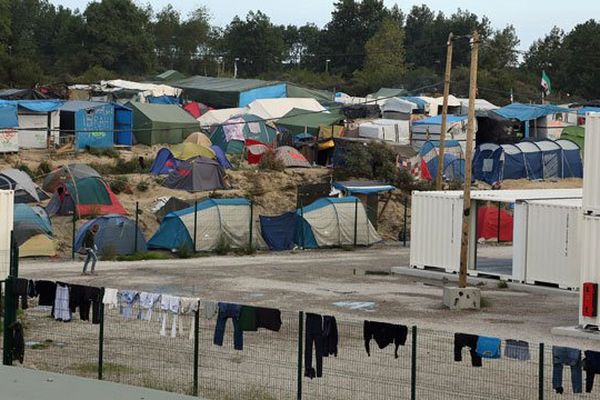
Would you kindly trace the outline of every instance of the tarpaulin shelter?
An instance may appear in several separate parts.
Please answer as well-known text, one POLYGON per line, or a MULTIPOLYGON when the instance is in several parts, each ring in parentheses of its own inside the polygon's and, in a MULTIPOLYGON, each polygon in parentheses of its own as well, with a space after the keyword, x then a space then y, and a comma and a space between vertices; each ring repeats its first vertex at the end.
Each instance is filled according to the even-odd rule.
MULTIPOLYGON (((332 187, 342 192, 344 196, 354 196, 360 199, 362 203, 366 208, 367 215, 374 228, 377 229, 378 223, 380 218, 379 195, 383 193, 389 193, 387 197, 388 203, 391 198, 391 192, 397 188, 379 181, 357 180, 353 180, 351 181, 341 181, 333 182, 332 187)), ((385 206, 383 206, 382 213, 385 208, 385 206)))
POLYGON ((231 199, 206 199, 197 204, 197 213, 193 207, 167 214, 156 232, 148 242, 148 248, 174 250, 184 247, 193 250, 195 241, 195 251, 214 251, 220 244, 225 243, 234 249, 251 247, 262 249, 267 247, 261 235, 258 217, 255 218, 251 209, 252 205, 246 198, 233 198, 231 199), (197 235, 194 242, 194 231, 197 235))
POLYGON ((299 86, 288 82, 287 85, 287 97, 296 98, 311 98, 316 100, 320 102, 328 102, 334 100, 334 93, 329 91, 325 90, 312 89, 299 86))
POLYGON ((536 130, 532 136, 538 136, 538 131, 547 131, 547 127, 542 126, 548 123, 548 118, 553 115, 573 112, 572 110, 554 105, 550 104, 533 104, 513 103, 506 106, 490 111, 487 115, 494 117, 509 120, 517 121, 523 123, 525 139, 530 137, 530 127, 531 121, 541 120, 533 126, 536 130))
POLYGON ((477 209, 477 239, 496 239, 503 242, 511 242, 513 239, 513 216, 508 212, 500 208, 491 206, 479 206, 477 209))
POLYGON ((277 134, 276 130, 267 124, 260 118, 251 114, 246 114, 228 120, 214 131, 211 137, 211 141, 222 149, 227 154, 238 154, 242 152, 247 139, 251 139, 266 144, 272 144, 275 140, 277 134))
POLYGON ((78 231, 75 238, 75 243, 74 247, 75 251, 81 250, 85 234, 93 225, 98 225, 99 229, 95 236, 95 243, 98 249, 97 255, 129 255, 138 252, 147 252, 147 245, 144 236, 139 227, 136 229, 135 221, 121 215, 110 214, 95 218, 86 222, 78 231))
POLYGON ((215 153, 216 159, 219 163, 224 169, 232 169, 233 167, 226 155, 220 147, 215 145, 211 145, 210 147, 213 151, 215 153))
POLYGON ((294 241, 296 229, 296 224, 300 217, 294 212, 288 212, 278 216, 260 216, 260 223, 262 236, 270 250, 277 251, 292 250, 295 245, 294 241))
POLYGON ((192 101, 191 102, 187 102, 183 107, 183 109, 189 113, 193 118, 198 119, 204 114, 212 109, 212 108, 209 107, 201 103, 192 101))
POLYGON ((86 101, 66 101, 60 108, 60 133, 61 137, 70 137, 74 136, 74 143, 75 149, 79 150, 93 148, 108 148, 112 147, 114 143, 115 115, 115 109, 113 104, 109 103, 86 101))
POLYGON ((189 192, 209 191, 228 188, 225 179, 225 173, 223 168, 217 161, 202 157, 198 157, 188 161, 182 161, 178 163, 177 167, 170 171, 168 176, 163 183, 163 186, 173 189, 185 190, 189 192))
POLYGON ((48 99, 48 96, 34 89, 22 89, 11 88, 7 89, 0 89, 0 99, 7 100, 41 100, 48 99))
POLYGON ((85 178, 78 178, 60 184, 56 190, 46 208, 47 211, 50 216, 59 215, 75 215, 80 218, 91 216, 114 214, 126 215, 127 211, 121 204, 116 195, 111 191, 109 186, 104 181, 97 177, 89 177, 85 178))
POLYGON ((114 93, 124 92, 129 94, 128 98, 142 102, 166 104, 175 104, 179 102, 178 98, 181 94, 181 90, 175 87, 163 84, 143 83, 136 82, 119 79, 114 80, 102 81, 101 80, 100 87, 95 90, 116 94, 114 93))
POLYGON ((393 97, 381 101, 380 108, 384 119, 391 119, 404 120, 409 121, 413 112, 413 111, 417 109, 417 105, 415 102, 407 100, 401 97, 393 97))
POLYGON ((167 70, 162 73, 155 76, 154 80, 159 82, 164 81, 174 81, 182 79, 186 78, 185 77, 185 75, 180 72, 176 70, 167 70))
POLYGON ((288 146, 282 146, 275 149, 275 158, 283 163, 286 168, 309 168, 312 166, 305 157, 296 149, 292 147, 288 146))
POLYGON ((0 102, 0 153, 10 153, 19 151, 18 132, 17 128, 19 124, 18 119, 17 107, 0 102))
MULTIPOLYGON (((415 149, 419 150, 424 143, 430 140, 439 140, 441 128, 442 115, 418 120, 412 122, 411 129, 412 133, 411 138, 411 144, 415 149)), ((459 141, 463 147, 466 146, 467 116, 448 115, 447 118, 446 138, 459 141)))
POLYGON ((577 144, 579 148, 583 151, 585 143, 585 126, 570 126, 563 129, 560 138, 563 139, 570 140, 577 144))
POLYGON ((187 201, 180 199, 176 197, 169 197, 162 207, 155 212, 155 216, 159 222, 162 221, 165 216, 170 213, 188 208, 192 205, 187 201))
MULTIPOLYGON (((465 159, 462 148, 459 142, 454 140, 445 140, 444 162, 442 172, 443 178, 448 181, 460 181, 464 180, 465 159)), ((421 148, 419 152, 419 177, 424 180, 434 180, 437 174, 439 159, 439 141, 427 141, 421 148)))
POLYGON ((13 228, 15 240, 19 248, 19 257, 46 256, 50 257, 56 255, 56 241, 53 237, 53 231, 51 222, 46 211, 42 208, 37 206, 31 207, 24 204, 15 204, 13 212, 14 222, 13 228))
POLYGON ((307 110, 297 109, 293 109, 276 122, 277 128, 283 128, 293 135, 301 133, 309 133, 317 137, 321 126, 330 126, 339 124, 344 120, 344 116, 337 110, 332 110, 328 112, 315 112, 307 110))
POLYGON ((265 81, 254 79, 240 79, 222 78, 199 76, 194 76, 189 78, 180 80, 172 83, 176 87, 183 89, 183 97, 189 100, 197 101, 218 108, 244 107, 253 101, 258 99, 283 98, 287 97, 287 87, 286 83, 265 81))
POLYGON ((476 148, 473 160, 473 179, 484 181, 491 184, 509 179, 556 179, 583 176, 583 167, 579 147, 572 141, 560 139, 560 140, 523 141, 515 144, 505 144, 501 145, 491 144, 482 144, 476 148))
MULTIPOLYGON (((19 128, 14 131, 13 145, 11 151, 17 151, 21 148, 32 149, 47 149, 49 136, 53 137, 58 144, 59 138, 59 134, 58 129, 60 125, 59 109, 65 102, 58 100, 0 100, 0 128, 19 128)), ((0 150, 6 147, 9 143, 6 139, 0 140, 0 150)))
POLYGON ((350 196, 341 198, 326 198, 320 199, 305 207, 299 208, 296 212, 300 220, 296 226, 295 243, 304 248, 315 248, 357 245, 369 246, 382 240, 369 220, 363 203, 356 197, 350 196))
POLYGON ((23 171, 11 168, 0 171, 0 190, 14 190, 14 203, 30 203, 34 202, 36 203, 49 198, 49 196, 36 184, 33 181, 29 175, 23 171))
POLYGON ((271 99, 261 99, 251 102, 247 107, 247 113, 255 115, 263 119, 274 121, 283 117, 293 109, 301 109, 309 111, 321 112, 327 110, 319 102, 311 98, 289 98, 271 99))
POLYGON ((383 98, 388 98, 401 96, 406 93, 407 93, 406 89, 402 88, 380 88, 377 92, 370 94, 369 95, 370 98, 376 98, 374 99, 383 98))
POLYGON ((100 174, 96 170, 85 164, 67 164, 69 165, 64 165, 50 172, 45 178, 42 187, 44 191, 52 193, 56 191, 57 187, 62 183, 69 182, 78 179, 89 177, 100 177, 100 174))
POLYGON ((229 119, 236 116, 242 115, 246 113, 246 108, 226 108, 228 109, 211 110, 202 115, 198 120, 202 129, 208 132, 211 132, 221 124, 222 124, 229 119))
POLYGON ((409 144, 410 132, 410 123, 408 120, 386 119, 377 119, 361 123, 358 128, 359 132, 359 136, 372 139, 388 141, 405 144, 409 144))
POLYGON ((206 147, 210 147, 212 144, 210 138, 203 133, 201 132, 194 132, 187 137, 184 142, 187 143, 193 143, 205 146, 206 147))
POLYGON ((133 111, 133 120, 135 128, 135 137, 138 143, 149 145, 162 144, 177 144, 183 142, 186 137, 199 129, 199 123, 190 115, 180 107, 176 105, 164 104, 152 104, 133 102, 127 104, 133 111))

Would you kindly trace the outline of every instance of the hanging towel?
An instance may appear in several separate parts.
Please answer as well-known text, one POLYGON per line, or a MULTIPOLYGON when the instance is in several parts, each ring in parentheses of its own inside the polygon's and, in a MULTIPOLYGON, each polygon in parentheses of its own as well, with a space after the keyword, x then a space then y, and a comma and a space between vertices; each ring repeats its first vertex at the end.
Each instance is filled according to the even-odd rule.
POLYGON ((118 291, 117 289, 105 288, 104 295, 102 301, 105 306, 108 306, 109 309, 114 309, 118 307, 118 291))
POLYGON ((57 283, 56 287, 56 291, 54 307, 54 318, 60 321, 67 322, 71 320, 71 314, 69 302, 70 300, 69 289, 68 285, 61 283, 57 283))
POLYGON ((121 301, 120 310, 121 315, 128 319, 133 317, 133 307, 136 302, 139 301, 139 292, 132 290, 124 290, 119 292, 119 297, 121 301))
POLYGON ((171 337, 176 337, 177 331, 178 316, 180 308, 181 299, 177 296, 165 295, 161 295, 161 317, 162 321, 160 333, 161 336, 166 336, 166 328, 169 314, 173 314, 172 315, 171 337))
POLYGON ((529 344, 525 341, 516 340, 512 339, 508 339, 505 344, 504 357, 509 358, 521 361, 526 361, 530 360, 529 344))
POLYGON ((189 340, 194 340, 194 333, 196 328, 195 323, 196 319, 195 318, 195 314, 198 310, 199 304, 199 299, 195 298, 181 297, 181 315, 192 315, 191 322, 190 331, 188 336, 189 340))
POLYGON ((488 359, 496 359, 501 357, 501 339, 493 337, 479 336, 477 342, 476 352, 480 357, 488 359))
POLYGON ((138 314, 138 319, 147 321, 151 321, 153 309, 162 296, 155 293, 141 292, 139 296, 141 310, 138 314))
POLYGON ((218 303, 213 301, 203 301, 204 318, 208 320, 212 319, 216 317, 218 313, 218 303))

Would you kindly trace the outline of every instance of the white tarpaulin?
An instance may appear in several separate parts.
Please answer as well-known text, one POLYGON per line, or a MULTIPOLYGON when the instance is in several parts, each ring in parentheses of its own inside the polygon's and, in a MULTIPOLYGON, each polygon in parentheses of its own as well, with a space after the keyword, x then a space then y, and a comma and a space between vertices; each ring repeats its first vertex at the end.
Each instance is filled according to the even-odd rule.
POLYGON ((148 96, 156 97, 165 96, 178 97, 182 94, 182 89, 176 88, 171 86, 159 84, 141 83, 118 79, 116 80, 101 81, 101 86, 116 89, 121 89, 132 90, 142 92, 143 97, 150 97, 148 96))
POLYGON ((13 229, 13 212, 14 192, 11 190, 0 190, 0 280, 4 280, 8 275, 10 268, 10 255, 11 233, 13 229))
POLYGON ((202 128, 209 128, 213 126, 221 124, 233 117, 236 116, 242 115, 246 113, 246 108, 226 108, 228 109, 211 110, 200 116, 197 120, 199 121, 202 128))
POLYGON ((246 107, 246 112, 257 116, 264 119, 273 120, 280 119, 294 109, 294 108, 309 111, 319 112, 327 110, 316 100, 311 98, 279 98, 275 99, 263 99, 255 100, 246 107))
POLYGON ((410 130, 410 121, 387 119, 379 119, 359 124, 359 136, 361 137, 380 140, 389 141, 396 143, 408 145, 409 144, 410 130))

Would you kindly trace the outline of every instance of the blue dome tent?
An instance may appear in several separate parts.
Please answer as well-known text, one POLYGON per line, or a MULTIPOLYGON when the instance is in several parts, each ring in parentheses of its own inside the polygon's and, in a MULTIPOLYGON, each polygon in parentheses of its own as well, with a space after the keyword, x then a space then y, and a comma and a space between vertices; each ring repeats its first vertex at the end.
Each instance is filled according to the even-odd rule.
POLYGON ((123 216, 114 214, 109 214, 89 221, 80 228, 76 236, 75 243, 75 250, 80 250, 82 246, 83 241, 86 231, 96 224, 100 227, 95 239, 95 243, 98 248, 98 255, 112 254, 115 255, 127 255, 147 251, 147 246, 146 241, 139 227, 136 232, 135 222, 123 216), (137 234, 137 247, 136 249, 135 237, 137 234))
MULTIPOLYGON (((454 140, 446 140, 445 144, 444 161, 442 174, 445 180, 450 181, 464 180, 464 172, 465 162, 462 147, 458 141, 454 140)), ((435 177, 437 171, 439 159, 439 141, 431 141, 431 140, 424 143, 419 152, 419 156, 421 160, 425 161, 428 170, 431 177, 435 177)))

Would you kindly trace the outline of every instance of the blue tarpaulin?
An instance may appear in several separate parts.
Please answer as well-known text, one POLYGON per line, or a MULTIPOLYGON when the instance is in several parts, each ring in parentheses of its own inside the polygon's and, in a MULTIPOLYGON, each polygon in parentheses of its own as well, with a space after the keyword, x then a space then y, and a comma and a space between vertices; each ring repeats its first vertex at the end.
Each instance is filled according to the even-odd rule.
POLYGON ((0 129, 9 128, 14 128, 18 127, 18 116, 17 109, 16 105, 4 104, 0 103, 0 129))
POLYGON ((576 110, 578 115, 581 116, 585 116, 587 113, 592 112, 599 112, 600 114, 600 107, 584 107, 576 110))
MULTIPOLYGON (((412 123, 413 126, 424 125, 441 125, 442 119, 441 114, 436 116, 427 118, 414 121, 412 123)), ((453 123, 463 121, 467 119, 467 116, 447 115, 447 124, 449 125, 453 123)))
POLYGON ((60 109, 64 102, 59 100, 0 100, 0 105, 13 105, 24 108, 30 111, 43 113, 44 112, 52 112, 60 109))
POLYGON ((340 182, 334 182, 333 185, 336 189, 340 190, 349 194, 365 194, 380 193, 389 192, 395 190, 395 186, 385 184, 380 182, 370 181, 344 181, 340 182))
POLYGON ((428 104, 424 99, 414 96, 402 96, 401 99, 414 103, 417 107, 418 110, 425 110, 428 104))
POLYGON ((298 217, 296 213, 292 212, 288 212, 281 215, 272 217, 268 216, 260 216, 261 231, 263 238, 271 250, 278 251, 291 250, 294 246, 294 239, 296 228, 296 224, 298 217))
POLYGON ((491 111, 502 118, 516 120, 523 122, 537 119, 549 115, 560 113, 567 113, 573 111, 568 109, 549 104, 531 104, 513 103, 504 107, 491 111))
POLYGON ((148 102, 152 104, 173 104, 177 105, 181 104, 180 98, 171 96, 165 96, 167 95, 163 96, 156 96, 158 97, 151 96, 147 98, 148 102))

